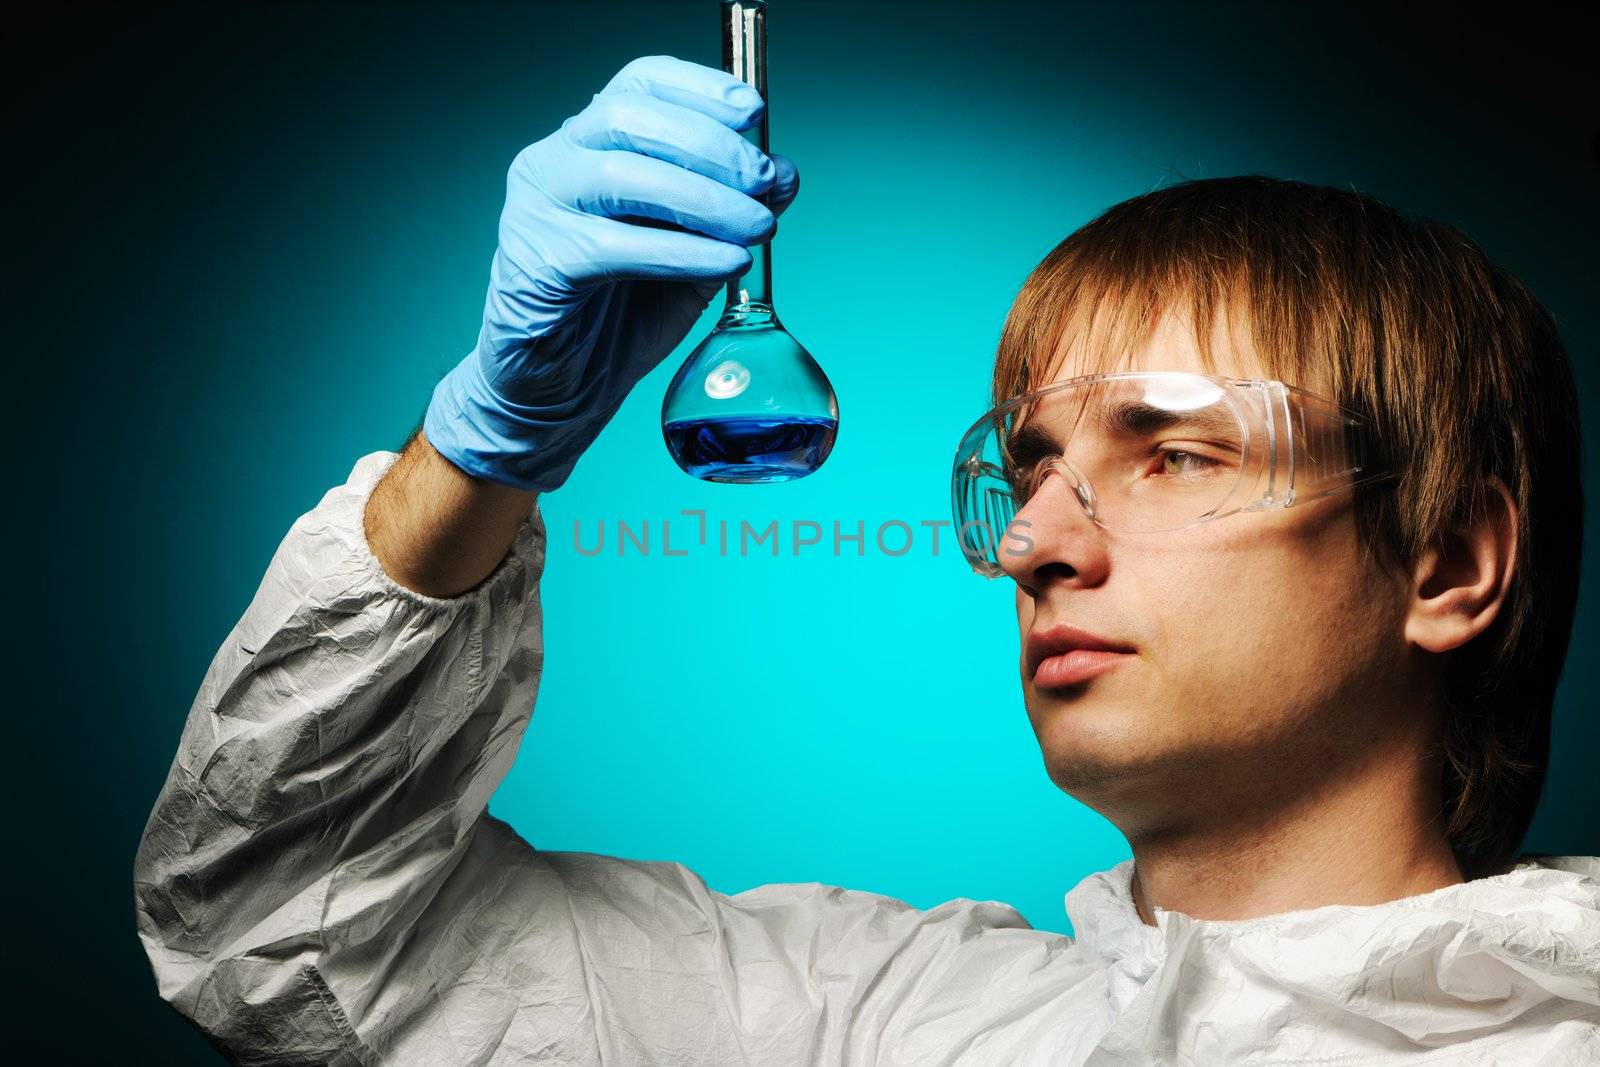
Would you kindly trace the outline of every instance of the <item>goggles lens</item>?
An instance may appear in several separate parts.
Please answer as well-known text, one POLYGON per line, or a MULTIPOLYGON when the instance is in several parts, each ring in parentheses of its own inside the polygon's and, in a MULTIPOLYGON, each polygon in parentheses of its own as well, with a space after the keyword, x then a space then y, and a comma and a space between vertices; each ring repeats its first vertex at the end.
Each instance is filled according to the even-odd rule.
POLYGON ((1107 530, 1138 532, 1173 531, 1249 507, 1283 506, 1293 499, 1297 482, 1302 496, 1321 495, 1360 470, 1350 453, 1352 419, 1329 403, 1276 382, 1255 382, 1176 372, 1096 375, 1041 390, 1000 405, 967 432, 957 453, 952 488, 958 542, 975 570, 994 577, 1002 573, 1001 557, 1025 551, 1028 516, 1021 514, 1036 499, 1042 507, 1076 507, 1107 530))

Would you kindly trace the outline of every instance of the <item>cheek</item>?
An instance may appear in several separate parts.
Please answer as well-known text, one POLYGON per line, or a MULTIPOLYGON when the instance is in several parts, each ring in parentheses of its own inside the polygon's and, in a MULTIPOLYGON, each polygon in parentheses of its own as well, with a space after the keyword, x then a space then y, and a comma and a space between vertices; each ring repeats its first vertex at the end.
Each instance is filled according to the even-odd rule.
POLYGON ((1385 588, 1368 579, 1356 549, 1353 527, 1302 520, 1298 525, 1268 523, 1265 530, 1216 530, 1213 536, 1192 538, 1179 548, 1150 552, 1131 565, 1137 570, 1138 610, 1147 627, 1150 657, 1175 712, 1202 711, 1213 721, 1241 717, 1264 727, 1268 720, 1334 699, 1358 680, 1369 680, 1377 657, 1385 653, 1390 616, 1385 588))
POLYGON ((1175 713, 1190 710, 1213 718, 1242 703, 1257 685, 1279 636, 1273 631, 1279 626, 1292 627, 1287 604, 1278 601, 1275 582, 1264 580, 1257 555, 1222 546, 1198 551, 1191 545, 1188 551, 1152 554, 1142 564, 1138 584, 1138 615, 1149 631, 1145 654, 1168 691, 1166 702, 1175 713))

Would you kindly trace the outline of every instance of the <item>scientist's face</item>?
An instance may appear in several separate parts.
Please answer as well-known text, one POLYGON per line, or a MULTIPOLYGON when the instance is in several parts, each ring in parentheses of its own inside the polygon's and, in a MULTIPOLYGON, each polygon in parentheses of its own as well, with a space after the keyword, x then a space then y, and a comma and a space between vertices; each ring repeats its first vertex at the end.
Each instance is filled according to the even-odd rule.
MULTIPOLYGON (((1109 532, 1089 521, 1060 479, 1048 479, 1017 517, 1028 522, 1031 551, 1000 557, 1016 584, 1016 606, 1022 641, 1022 682, 1027 709, 1052 780, 1128 832, 1160 833, 1208 811, 1278 808, 1284 795, 1314 790, 1386 738, 1417 729, 1419 697, 1411 677, 1418 665, 1402 631, 1408 588, 1404 575, 1383 573, 1360 551, 1349 493, 1267 512, 1242 513, 1175 532, 1132 535, 1109 532), (1067 654, 1040 662, 1039 642, 1070 627, 1123 651, 1067 654)), ((1170 317, 1135 354, 1130 369, 1192 371, 1246 378, 1269 377, 1240 328, 1216 327, 1212 369, 1204 366, 1187 322, 1170 317)), ((1069 361, 1054 380, 1099 370, 1069 361)), ((1325 394, 1320 380, 1289 382, 1325 394)))

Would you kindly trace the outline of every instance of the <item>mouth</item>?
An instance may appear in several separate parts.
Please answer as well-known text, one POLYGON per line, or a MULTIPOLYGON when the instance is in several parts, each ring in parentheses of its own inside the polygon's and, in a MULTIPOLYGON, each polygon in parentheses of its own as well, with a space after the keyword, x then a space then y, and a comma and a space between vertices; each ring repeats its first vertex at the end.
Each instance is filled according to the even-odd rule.
POLYGON ((1058 626, 1030 633, 1026 643, 1025 673, 1037 688, 1056 688, 1081 684, 1120 665, 1137 654, 1134 647, 1126 643, 1105 638, 1068 626, 1058 626))

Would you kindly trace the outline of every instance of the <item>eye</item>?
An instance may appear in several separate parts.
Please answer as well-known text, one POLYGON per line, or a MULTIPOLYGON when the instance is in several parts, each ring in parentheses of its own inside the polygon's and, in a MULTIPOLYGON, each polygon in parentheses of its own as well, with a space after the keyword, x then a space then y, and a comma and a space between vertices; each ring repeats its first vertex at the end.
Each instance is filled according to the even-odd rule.
POLYGON ((1171 477, 1190 477, 1212 473, 1221 468, 1223 464, 1213 459, 1194 452, 1177 449, 1164 449, 1159 452, 1162 474, 1171 477))

